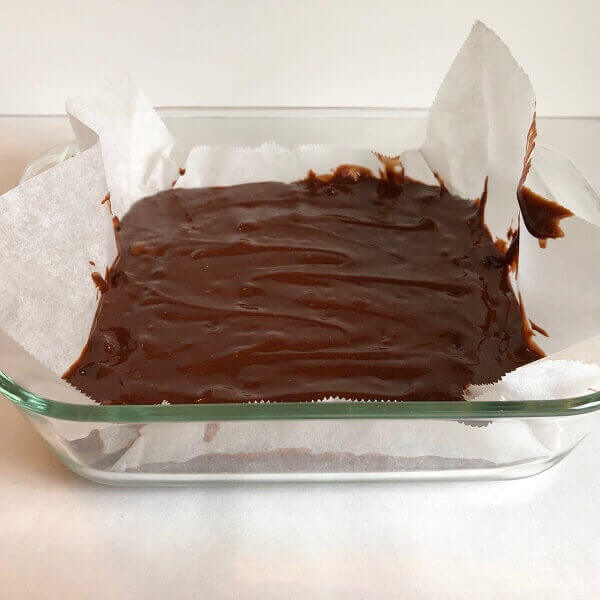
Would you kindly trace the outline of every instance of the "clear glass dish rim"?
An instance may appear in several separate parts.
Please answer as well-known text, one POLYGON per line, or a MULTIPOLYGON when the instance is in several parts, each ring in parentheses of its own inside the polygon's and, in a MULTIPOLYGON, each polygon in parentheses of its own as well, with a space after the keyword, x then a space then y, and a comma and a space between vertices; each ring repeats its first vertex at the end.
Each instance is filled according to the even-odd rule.
MULTIPOLYGON (((204 421, 336 419, 483 419, 574 416, 600 411, 600 392, 594 392, 581 397, 553 400, 478 402, 417 401, 377 402, 373 401, 200 404, 127 405, 73 404, 45 398, 27 390, 0 370, 0 392, 20 408, 32 413, 59 420, 108 423, 204 421)), ((429 109, 393 107, 346 107, 240 106, 170 107, 157 107, 162 117, 191 118, 279 118, 292 117, 379 118, 425 118, 429 109)), ((574 119, 579 117, 564 117, 574 119)))

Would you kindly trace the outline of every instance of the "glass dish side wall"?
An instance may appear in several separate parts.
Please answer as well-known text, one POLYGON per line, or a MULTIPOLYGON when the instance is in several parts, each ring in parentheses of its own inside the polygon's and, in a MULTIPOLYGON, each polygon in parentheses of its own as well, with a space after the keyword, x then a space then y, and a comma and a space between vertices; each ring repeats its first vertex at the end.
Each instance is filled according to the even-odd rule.
POLYGON ((579 443, 598 420, 598 413, 568 417, 512 418, 490 420, 423 419, 305 420, 145 423, 81 423, 80 438, 71 440, 63 434, 62 424, 49 417, 25 413, 28 418, 66 466, 82 476, 101 483, 136 485, 164 485, 189 484, 216 481, 299 481, 509 479, 529 476, 544 471, 559 461, 579 443))

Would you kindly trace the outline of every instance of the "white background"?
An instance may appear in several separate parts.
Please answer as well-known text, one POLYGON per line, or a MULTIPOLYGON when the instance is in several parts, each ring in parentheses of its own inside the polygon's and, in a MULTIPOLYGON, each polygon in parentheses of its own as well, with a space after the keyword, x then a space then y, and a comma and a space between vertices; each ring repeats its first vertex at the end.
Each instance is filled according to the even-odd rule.
POLYGON ((114 69, 129 70, 156 105, 342 105, 428 107, 443 76, 475 19, 482 20, 503 38, 531 78, 538 97, 538 115, 600 115, 600 8, 597 0, 379 0, 222 0, 218 1, 190 0, 0 0, 0 114, 63 113, 64 98, 74 95, 114 69))
MULTIPOLYGON (((103 599, 283 598, 532 599, 597 599, 600 593, 600 426, 559 466, 534 478, 509 482, 394 484, 282 485, 157 489, 110 488, 89 483, 68 472, 10 403, 0 397, 0 598, 103 599)), ((549 2, 523 0, 434 2, 426 0, 406 2, 204 2, 189 0, 154 2, 0 0, 0 113, 63 113, 63 101, 114 68, 129 68, 157 105, 196 104, 379 105, 428 106, 442 77, 474 19, 479 17, 503 37, 532 79, 537 92, 539 112, 545 115, 600 115, 600 7, 596 1, 549 2)), ((0 118, 0 194, 13 186, 26 163, 46 148, 71 138, 65 118, 0 118)), ((567 152, 594 186, 600 189, 600 128, 598 120, 540 122, 540 142, 567 152)))

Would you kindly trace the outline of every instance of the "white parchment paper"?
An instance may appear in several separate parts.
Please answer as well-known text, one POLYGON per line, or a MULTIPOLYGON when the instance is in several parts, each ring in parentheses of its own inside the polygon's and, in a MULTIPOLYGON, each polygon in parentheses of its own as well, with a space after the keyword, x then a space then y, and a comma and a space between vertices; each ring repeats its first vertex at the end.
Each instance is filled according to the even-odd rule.
MULTIPOLYGON (((303 178, 309 169, 323 173, 343 163, 361 164, 376 172, 380 165, 372 150, 307 145, 288 149, 271 142, 255 148, 199 147, 190 150, 182 177, 170 155, 175 141, 145 96, 127 77, 67 102, 67 110, 82 153, 28 181, 0 197, 0 327, 50 370, 51 389, 70 387, 58 379, 78 357, 88 337, 99 298, 90 273, 104 273, 115 259, 116 249, 109 206, 120 217, 140 198, 171 186, 194 187, 274 180, 289 182, 303 178), (110 190, 110 203, 102 202, 110 190)), ((472 387, 466 396, 471 400, 539 399, 581 395, 600 387, 600 343, 585 343, 600 331, 600 200, 566 159, 551 150, 536 148, 527 183, 533 190, 570 208, 577 215, 561 222, 566 237, 550 241, 543 250, 521 223, 518 285, 528 316, 547 331, 550 337, 536 336, 536 341, 550 356, 506 375, 498 384, 472 387)), ((479 198, 488 182, 486 223, 494 236, 506 239, 508 228, 518 228, 520 220, 516 193, 524 166, 528 133, 535 115, 535 96, 529 80, 501 40, 481 23, 476 23, 444 80, 431 108, 425 141, 421 149, 397 149, 408 176, 436 186, 439 176, 450 190, 464 197, 479 198)), ((133 435, 133 445, 121 459, 119 469, 152 462, 158 452, 152 442, 160 425, 146 425, 133 435)), ((243 450, 248 430, 261 424, 226 424, 209 442, 216 452, 243 450)), ((187 442, 179 423, 173 433, 170 460, 188 460, 198 453, 198 432, 192 425, 187 442)), ((418 456, 441 443, 428 422, 406 451, 418 456)), ((377 444, 383 453, 391 451, 398 433, 390 431, 389 441, 379 431, 377 444)), ((103 430, 105 444, 112 449, 126 442, 109 428, 103 430)), ((70 388, 67 400, 91 403, 90 399, 70 388)), ((81 430, 74 426, 62 433, 71 440, 81 436, 81 430)), ((349 450, 358 449, 356 432, 349 436, 349 450)), ((291 429, 287 434, 289 443, 300 443, 291 429)), ((285 440, 272 440, 264 443, 275 448, 285 440)), ((459 440, 464 427, 457 422, 455 434, 459 440)), ((322 451, 326 451, 328 435, 323 431, 322 451)), ((367 435, 360 444, 374 447, 367 435)))

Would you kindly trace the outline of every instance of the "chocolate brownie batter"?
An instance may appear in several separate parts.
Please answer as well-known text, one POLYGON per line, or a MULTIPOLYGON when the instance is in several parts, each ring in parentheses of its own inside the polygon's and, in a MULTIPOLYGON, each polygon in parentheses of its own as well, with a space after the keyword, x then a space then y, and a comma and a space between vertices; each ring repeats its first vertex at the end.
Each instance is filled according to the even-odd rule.
POLYGON ((554 239, 563 237, 564 233, 560 226, 560 221, 565 218, 573 216, 572 212, 554 201, 548 200, 540 196, 525 186, 520 186, 517 194, 523 220, 530 234, 539 239, 540 247, 545 247, 548 238, 554 239))
POLYGON ((466 384, 492 382, 508 371, 540 357, 526 339, 520 307, 508 283, 506 256, 494 243, 482 220, 482 203, 457 198, 444 189, 413 182, 376 178, 364 169, 341 167, 334 175, 287 184, 270 182, 204 189, 174 189, 138 201, 122 219, 117 232, 121 254, 109 273, 87 347, 64 378, 94 399, 105 404, 197 403, 265 401, 307 401, 332 396, 360 399, 401 400, 461 400, 466 384))

